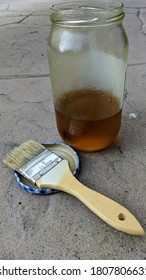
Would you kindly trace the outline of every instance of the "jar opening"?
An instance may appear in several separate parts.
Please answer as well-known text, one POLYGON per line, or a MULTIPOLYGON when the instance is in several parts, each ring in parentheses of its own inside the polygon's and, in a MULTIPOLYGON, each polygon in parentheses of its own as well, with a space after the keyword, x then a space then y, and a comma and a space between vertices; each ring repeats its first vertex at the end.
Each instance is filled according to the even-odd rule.
POLYGON ((97 24, 104 23, 104 24, 116 21, 123 19, 124 15, 123 4, 119 2, 105 0, 103 1, 99 0, 93 1, 95 0, 91 0, 89 1, 75 1, 57 4, 53 5, 51 8, 52 13, 51 14, 51 18, 52 22, 60 24, 70 23, 75 24, 84 24, 86 23, 91 24, 95 23, 97 24))

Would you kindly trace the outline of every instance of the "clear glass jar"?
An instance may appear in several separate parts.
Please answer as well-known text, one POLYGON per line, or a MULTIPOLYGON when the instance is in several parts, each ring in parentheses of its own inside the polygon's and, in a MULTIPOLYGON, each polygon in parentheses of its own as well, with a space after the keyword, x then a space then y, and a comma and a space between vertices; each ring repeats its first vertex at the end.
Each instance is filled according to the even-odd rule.
POLYGON ((123 4, 109 1, 94 1, 85 1, 64 3, 53 6, 51 10, 51 18, 52 26, 48 40, 48 54, 50 74, 58 131, 65 142, 77 149, 83 151, 94 151, 102 149, 106 147, 112 143, 116 137, 120 129, 126 68, 127 64, 128 44, 127 38, 122 23, 124 17, 123 4))

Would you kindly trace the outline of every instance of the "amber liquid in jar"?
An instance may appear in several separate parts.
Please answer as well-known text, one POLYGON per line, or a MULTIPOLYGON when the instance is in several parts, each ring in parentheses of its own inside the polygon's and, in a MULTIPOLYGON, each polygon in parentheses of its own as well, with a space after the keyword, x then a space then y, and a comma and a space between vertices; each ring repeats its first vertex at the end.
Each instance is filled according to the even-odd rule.
POLYGON ((119 99, 115 97, 113 97, 111 93, 99 90, 93 89, 81 89, 75 90, 62 94, 57 100, 55 104, 56 119, 57 123, 58 130, 61 136, 65 142, 77 149, 81 151, 93 151, 100 150, 110 145, 114 140, 119 132, 121 120, 121 111, 119 99))

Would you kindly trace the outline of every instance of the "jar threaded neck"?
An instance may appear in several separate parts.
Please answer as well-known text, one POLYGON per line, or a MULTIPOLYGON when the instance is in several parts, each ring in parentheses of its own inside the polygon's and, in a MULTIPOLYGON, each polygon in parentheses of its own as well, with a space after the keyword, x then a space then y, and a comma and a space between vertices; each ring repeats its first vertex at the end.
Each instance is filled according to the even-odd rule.
POLYGON ((51 8, 51 20, 53 23, 66 25, 67 24, 79 25, 90 24, 103 24, 110 23, 121 20, 124 18, 124 11, 123 4, 119 2, 111 1, 96 1, 93 0, 89 1, 78 1, 62 3, 54 5, 51 8))

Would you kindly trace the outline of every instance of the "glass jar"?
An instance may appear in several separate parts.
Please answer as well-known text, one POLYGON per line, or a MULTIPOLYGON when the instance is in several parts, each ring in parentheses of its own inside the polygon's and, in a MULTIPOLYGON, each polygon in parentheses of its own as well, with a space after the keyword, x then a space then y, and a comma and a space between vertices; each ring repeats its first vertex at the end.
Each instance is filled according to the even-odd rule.
POLYGON ((127 38, 122 23, 124 17, 123 4, 109 1, 94 1, 77 1, 55 5, 51 9, 51 18, 52 26, 48 40, 48 55, 50 74, 56 119, 58 130, 64 141, 75 148, 82 151, 93 151, 100 150, 110 145, 116 137, 120 129, 126 68, 127 64, 128 44, 127 38))

